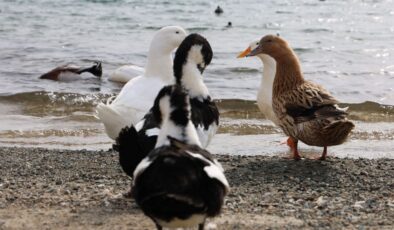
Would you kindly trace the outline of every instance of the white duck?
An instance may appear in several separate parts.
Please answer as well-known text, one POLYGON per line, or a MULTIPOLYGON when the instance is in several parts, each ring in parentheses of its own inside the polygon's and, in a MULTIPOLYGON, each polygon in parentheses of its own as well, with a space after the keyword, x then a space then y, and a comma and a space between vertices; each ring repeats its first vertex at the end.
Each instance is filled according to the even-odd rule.
POLYGON ((107 135, 115 141, 121 129, 132 124, 134 125, 141 120, 151 107, 157 94, 162 87, 174 83, 173 71, 172 67, 173 63, 171 53, 183 40, 186 36, 185 30, 178 26, 167 26, 159 30, 154 36, 150 45, 147 62, 144 75, 132 79, 124 86, 118 96, 114 99, 109 99, 106 104, 101 103, 96 107, 97 114, 97 118, 104 124, 107 135))
MULTIPOLYGON (((277 126, 279 126, 279 121, 276 115, 273 110, 272 103, 272 99, 273 83, 275 78, 276 70, 276 62, 273 58, 268 55, 264 54, 259 54, 255 56, 259 58, 263 63, 264 69, 263 67, 262 79, 258 90, 257 99, 257 105, 260 111, 264 114, 266 118, 273 122, 277 126)), ((253 50, 258 47, 260 40, 261 39, 257 39, 252 42, 249 45, 244 51, 237 56, 239 58, 245 57, 253 50)), ((289 137, 287 140, 287 145, 292 149, 294 148, 294 144, 289 137)))
POLYGON ((112 72, 109 77, 108 80, 116 82, 126 83, 130 80, 134 78, 144 74, 145 70, 144 68, 136 65, 123 65, 112 72))

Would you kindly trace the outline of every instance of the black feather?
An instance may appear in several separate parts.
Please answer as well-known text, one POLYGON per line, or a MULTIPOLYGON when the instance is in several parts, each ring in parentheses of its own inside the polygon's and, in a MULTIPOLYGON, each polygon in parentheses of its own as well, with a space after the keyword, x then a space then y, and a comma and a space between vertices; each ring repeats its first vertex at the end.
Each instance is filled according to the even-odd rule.
POLYGON ((133 126, 129 127, 126 127, 122 129, 118 136, 116 140, 116 149, 119 153, 119 162, 124 172, 131 177, 133 176, 133 173, 136 167, 146 155, 142 150, 140 144, 138 134, 134 127, 133 126))
POLYGON ((214 124, 218 125, 219 123, 219 111, 214 101, 213 102, 209 96, 208 97, 204 99, 201 102, 201 98, 191 98, 190 101, 191 106, 192 120, 193 124, 197 127, 197 126, 201 125, 205 128, 203 129, 208 129, 210 125, 214 124))
POLYGON ((339 109, 336 106, 332 105, 319 105, 313 106, 309 108, 301 107, 299 106, 285 105, 286 111, 287 114, 291 116, 294 120, 296 124, 302 123, 305 122, 316 119, 326 119, 330 117, 344 117, 348 114, 343 110, 339 109))

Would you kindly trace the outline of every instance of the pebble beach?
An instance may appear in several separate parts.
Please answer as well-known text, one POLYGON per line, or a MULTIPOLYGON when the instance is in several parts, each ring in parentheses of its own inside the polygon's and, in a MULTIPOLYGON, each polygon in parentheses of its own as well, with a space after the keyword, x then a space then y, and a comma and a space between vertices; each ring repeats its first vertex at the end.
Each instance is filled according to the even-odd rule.
MULTIPOLYGON (((215 155, 223 165, 231 187, 230 193, 226 198, 222 214, 217 218, 208 220, 207 229, 392 229, 394 225, 394 159, 364 159, 330 158, 325 162, 307 159, 296 161, 284 159, 280 157, 256 156, 215 155)), ((2 160, 0 183, 0 229, 154 229, 154 224, 140 210, 132 199, 125 198, 122 194, 128 190, 131 182, 124 174, 119 166, 117 153, 112 151, 60 150, 50 150, 38 148, 0 148, 0 156, 2 160)))

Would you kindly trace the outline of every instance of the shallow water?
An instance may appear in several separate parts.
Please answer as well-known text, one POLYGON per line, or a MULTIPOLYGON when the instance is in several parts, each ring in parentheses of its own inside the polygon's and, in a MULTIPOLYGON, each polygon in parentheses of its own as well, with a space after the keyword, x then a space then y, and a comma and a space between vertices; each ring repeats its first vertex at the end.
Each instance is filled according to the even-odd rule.
MULTIPOLYGON (((213 12, 218 3, 206 0, 190 1, 74 0, 57 1, 43 0, 2 0, 0 6, 0 145, 16 145, 57 148, 90 149, 110 148, 112 142, 104 135, 102 126, 94 119, 94 105, 119 91, 123 85, 107 81, 109 73, 123 64, 131 63, 143 66, 151 37, 156 30, 165 25, 180 25, 190 32, 197 32, 207 37, 214 51, 214 59, 205 74, 207 84, 214 98, 219 100, 223 117, 220 132, 210 148, 215 152, 237 154, 273 154, 286 151, 286 147, 277 143, 285 138, 279 129, 275 127, 260 114, 254 102, 261 75, 261 63, 255 58, 236 59, 235 56, 253 40, 267 33, 278 33, 288 40, 300 57, 306 78, 322 84, 349 108, 352 118, 357 122, 357 127, 349 142, 344 145, 332 148, 335 154, 341 156, 394 157, 393 137, 394 129, 394 62, 392 56, 394 52, 394 7, 394 2, 389 0, 373 1, 350 0, 320 1, 315 0, 301 1, 282 1, 232 0, 219 2, 225 13, 217 17, 213 12), (89 65, 95 60, 103 61, 104 77, 100 80, 85 74, 82 80, 74 82, 56 82, 37 79, 41 74, 56 66, 67 63, 89 65), (232 22, 233 28, 224 28, 228 21, 232 22), (230 142, 235 146, 228 146, 230 142)), ((318 148, 302 147, 308 150, 320 152, 318 148)))

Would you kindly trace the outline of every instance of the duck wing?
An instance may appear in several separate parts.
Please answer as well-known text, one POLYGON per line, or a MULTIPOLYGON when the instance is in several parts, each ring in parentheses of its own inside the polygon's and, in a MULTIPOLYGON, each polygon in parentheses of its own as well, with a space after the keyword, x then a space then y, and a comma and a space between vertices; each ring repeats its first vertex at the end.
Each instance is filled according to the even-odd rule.
POLYGON ((309 82, 302 85, 291 91, 287 94, 285 98, 286 102, 284 106, 286 113, 293 118, 296 124, 309 121, 316 119, 326 119, 332 117, 343 117, 347 115, 345 109, 340 109, 337 105, 339 102, 326 90, 320 86, 309 82))

